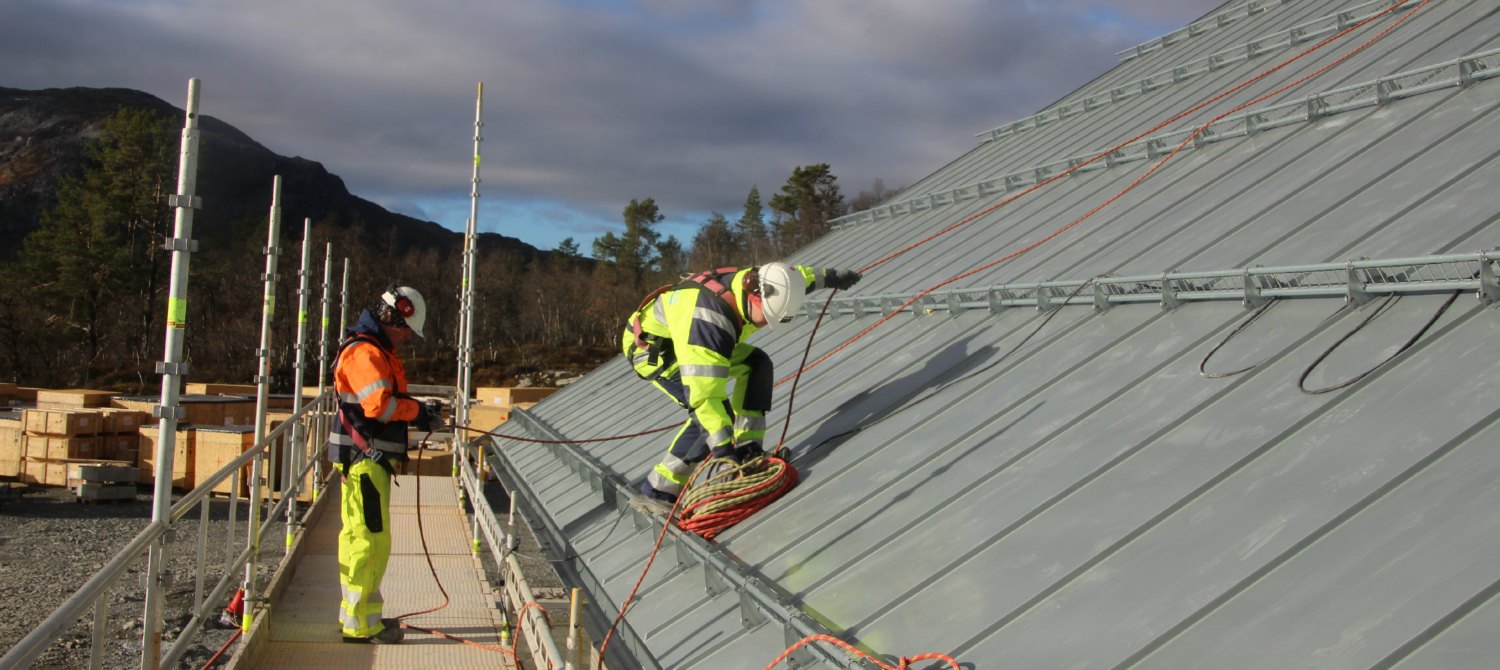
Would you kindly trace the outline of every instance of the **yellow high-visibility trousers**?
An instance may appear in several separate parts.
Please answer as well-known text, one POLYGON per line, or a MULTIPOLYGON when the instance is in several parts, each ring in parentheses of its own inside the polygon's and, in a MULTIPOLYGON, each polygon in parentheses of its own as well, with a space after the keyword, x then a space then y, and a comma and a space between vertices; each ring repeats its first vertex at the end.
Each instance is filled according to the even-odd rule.
POLYGON ((362 459, 350 466, 341 488, 341 511, 342 527, 339 537, 339 558, 342 599, 339 622, 345 637, 370 637, 382 631, 383 600, 379 588, 385 572, 391 551, 389 500, 391 475, 384 467, 368 459, 362 459))

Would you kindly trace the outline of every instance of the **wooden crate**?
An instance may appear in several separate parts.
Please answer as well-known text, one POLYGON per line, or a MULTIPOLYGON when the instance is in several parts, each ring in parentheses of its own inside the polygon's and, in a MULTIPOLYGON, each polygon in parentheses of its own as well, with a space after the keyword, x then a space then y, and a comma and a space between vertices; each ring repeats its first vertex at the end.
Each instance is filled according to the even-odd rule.
POLYGON ((420 451, 410 451, 410 460, 404 465, 404 473, 422 476, 450 476, 453 464, 453 452, 449 450, 436 450, 427 448, 420 451))
MULTIPOLYGON (((173 488, 188 489, 194 486, 195 451, 197 430, 192 428, 179 428, 174 437, 174 448, 172 478, 173 488)), ((137 464, 140 469, 140 483, 151 484, 155 481, 156 450, 159 442, 159 428, 155 426, 145 426, 140 429, 137 464)))
MULTIPOLYGON (((253 428, 246 426, 240 427, 202 427, 197 430, 195 465, 195 475, 204 478, 213 474, 229 462, 238 457, 255 444, 253 428)), ((247 492, 252 463, 247 463, 239 472, 238 476, 231 476, 218 483, 212 490, 218 493, 232 494, 236 479, 238 479, 242 496, 247 492)))
POLYGON ((105 408, 98 410, 102 416, 102 427, 101 434, 116 435, 137 435, 139 428, 147 423, 151 418, 149 412, 131 409, 113 408, 105 408))
MULTIPOLYGON (((509 409, 492 406, 476 405, 469 408, 468 415, 470 428, 485 431, 491 431, 507 421, 510 413, 509 409)), ((475 433, 466 433, 466 437, 471 440, 482 437, 475 433)))
POLYGON ((73 389, 51 390, 43 389, 36 391, 35 400, 37 406, 44 408, 89 408, 108 407, 112 398, 116 393, 109 391, 82 389, 73 389))
POLYGON ((253 398, 245 399, 239 396, 225 396, 229 400, 222 404, 222 425, 253 425, 255 418, 256 402, 253 398))
POLYGON ((100 443, 99 452, 99 457, 103 459, 128 461, 133 467, 139 448, 140 436, 137 431, 129 434, 109 435, 99 436, 100 443))
MULTIPOLYGON (((222 425, 224 420, 223 404, 234 400, 215 395, 190 395, 186 394, 178 397, 178 404, 185 414, 178 422, 196 425, 222 425)), ((149 424, 154 408, 161 403, 159 397, 131 396, 112 399, 112 406, 120 408, 137 410, 147 413, 149 424)))
POLYGON ((228 395, 255 396, 258 391, 257 385, 214 383, 187 383, 184 388, 185 394, 220 395, 228 395))
POLYGON ((21 421, 17 419, 0 419, 0 477, 17 478, 21 473, 24 454, 24 432, 21 421))
POLYGON ((98 458, 99 441, 97 437, 70 437, 35 435, 25 435, 29 478, 23 476, 23 480, 36 484, 62 487, 68 484, 68 465, 70 460, 90 460, 98 458))
POLYGON ((27 456, 55 461, 70 459, 94 459, 99 457, 100 441, 97 436, 72 437, 26 434, 23 439, 27 442, 25 447, 27 456))
POLYGON ((100 433, 103 426, 103 416, 98 410, 89 409, 28 408, 21 413, 25 432, 32 434, 61 436, 94 435, 100 433))
POLYGON ((558 387, 481 387, 476 389, 476 398, 481 404, 502 407, 512 407, 520 403, 536 403, 557 391, 558 387))

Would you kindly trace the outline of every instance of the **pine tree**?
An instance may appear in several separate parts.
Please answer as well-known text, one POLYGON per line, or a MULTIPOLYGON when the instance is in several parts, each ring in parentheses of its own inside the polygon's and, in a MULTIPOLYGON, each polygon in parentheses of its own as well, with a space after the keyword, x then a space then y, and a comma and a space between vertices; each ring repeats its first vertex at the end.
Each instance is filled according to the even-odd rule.
POLYGON ((172 134, 168 120, 143 110, 122 109, 103 123, 99 138, 87 147, 88 166, 80 176, 62 181, 56 206, 44 213, 40 227, 25 239, 19 261, 37 305, 45 312, 48 334, 73 352, 64 358, 67 380, 85 385, 96 378, 100 370, 117 367, 123 359, 133 362, 138 375, 150 356, 153 326, 160 323, 156 300, 164 283, 166 254, 161 248, 170 217, 165 198, 171 191, 174 170, 172 134))
POLYGON ((773 229, 781 250, 786 254, 810 243, 831 230, 829 221, 844 214, 846 209, 836 176, 831 173, 828 163, 806 166, 798 166, 782 188, 782 192, 772 197, 770 206, 774 213, 773 229))
POLYGON ((752 186, 745 200, 743 211, 736 228, 738 239, 743 248, 744 254, 743 262, 747 264, 758 264, 771 261, 780 256, 773 246, 765 222, 762 202, 758 187, 752 186))
POLYGON ((660 241, 660 233, 655 230, 655 225, 665 219, 652 198, 646 198, 642 200, 632 199, 623 212, 625 230, 619 237, 610 232, 594 241, 594 254, 596 258, 611 262, 632 280, 635 287, 640 287, 648 272, 654 269, 659 260, 657 246, 660 241))
POLYGON ((749 258, 742 247, 740 237, 724 215, 715 212, 694 237, 688 265, 696 269, 706 269, 741 264, 753 264, 753 259, 749 258))

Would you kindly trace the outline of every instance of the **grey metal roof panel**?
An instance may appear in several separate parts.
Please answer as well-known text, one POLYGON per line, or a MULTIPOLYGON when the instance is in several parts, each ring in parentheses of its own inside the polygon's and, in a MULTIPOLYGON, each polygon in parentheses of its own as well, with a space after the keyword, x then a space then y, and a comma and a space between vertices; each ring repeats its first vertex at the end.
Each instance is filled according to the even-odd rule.
MULTIPOLYGON (((1163 309, 1156 302, 957 310, 942 291, 887 319, 887 312, 925 288, 1011 253, 1096 207, 1152 166, 1138 146, 1117 163, 1077 173, 993 211, 985 210, 1067 165, 1057 161, 1113 143, 1296 52, 1290 46, 983 143, 880 210, 790 255, 792 260, 828 267, 861 267, 970 217, 975 219, 874 269, 819 327, 810 360, 860 338, 800 378, 787 442, 805 479, 784 498, 709 542, 669 535, 619 636, 626 667, 761 667, 804 632, 825 629, 886 655, 944 650, 967 662, 1023 667, 1483 667, 1476 649, 1493 653, 1500 542, 1495 537, 1495 372, 1491 346, 1500 318, 1466 294, 1439 313, 1455 280, 1474 292, 1476 260, 1446 268, 1401 262, 1362 274, 1342 268, 1347 256, 1392 258, 1494 247, 1500 240, 1500 205, 1485 188, 1496 180, 1498 57, 1446 62, 1495 41, 1500 13, 1492 1, 1435 0, 1387 41, 1265 105, 1402 73, 1376 105, 1374 86, 1325 96, 1331 115, 1309 121, 1271 106, 1258 133, 1232 118, 1091 220, 1021 257, 951 284, 988 289, 991 301, 1024 296, 1027 282, 1332 261, 1331 269, 1282 270, 1243 282, 1133 280, 1078 287, 1085 299, 1105 284, 1165 303, 1182 291, 1220 290, 1220 298, 1163 309), (1368 282, 1416 282, 1428 272, 1451 281, 1361 305, 1368 282), (1353 386, 1319 396, 1297 390, 1347 381, 1389 356, 1420 331, 1414 347, 1353 386), (1257 287, 1325 297, 1284 298, 1255 313, 1239 303, 1257 287), (1349 304, 1328 291, 1349 279, 1349 304)), ((679 423, 683 415, 616 359, 518 418, 517 427, 579 441, 559 446, 497 441, 539 513, 549 554, 601 604, 589 626, 602 628, 634 586, 660 527, 620 508, 622 490, 658 461, 670 434, 584 442, 679 423)), ((1324 16, 1370 11, 1371 3, 1294 0, 1127 60, 1059 105, 1324 16)), ((785 376, 796 368, 814 324, 804 319, 755 338, 785 376)), ((1333 52, 1298 63, 1255 88, 1263 92, 1330 62, 1333 52)), ((768 429, 773 442, 788 412, 790 385, 779 387, 768 429)), ((844 667, 841 652, 804 655, 803 662, 844 667)))

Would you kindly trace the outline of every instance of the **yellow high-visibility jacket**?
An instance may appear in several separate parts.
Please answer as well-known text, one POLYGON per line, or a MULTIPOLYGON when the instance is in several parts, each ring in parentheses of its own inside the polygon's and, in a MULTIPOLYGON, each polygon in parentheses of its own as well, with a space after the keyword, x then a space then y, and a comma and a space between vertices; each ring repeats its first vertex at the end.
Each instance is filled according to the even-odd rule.
MULTIPOLYGON (((748 310, 746 281, 754 267, 717 275, 715 280, 728 290, 732 300, 722 297, 701 283, 688 281, 650 300, 630 317, 639 320, 642 333, 658 352, 655 360, 637 346, 633 328, 627 324, 622 345, 627 358, 640 376, 650 379, 680 371, 682 383, 686 389, 690 408, 708 436, 710 449, 731 444, 733 440, 733 421, 726 408, 731 355, 736 345, 760 329, 746 318, 748 310)), ((810 293, 825 286, 826 272, 815 268, 795 265, 805 279, 805 290, 810 293)))

